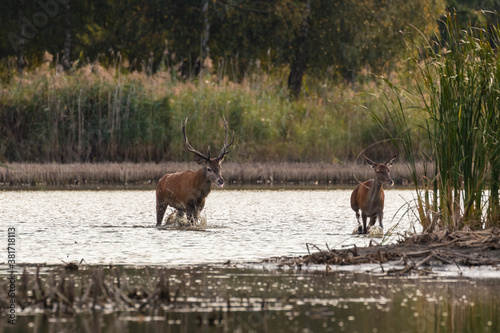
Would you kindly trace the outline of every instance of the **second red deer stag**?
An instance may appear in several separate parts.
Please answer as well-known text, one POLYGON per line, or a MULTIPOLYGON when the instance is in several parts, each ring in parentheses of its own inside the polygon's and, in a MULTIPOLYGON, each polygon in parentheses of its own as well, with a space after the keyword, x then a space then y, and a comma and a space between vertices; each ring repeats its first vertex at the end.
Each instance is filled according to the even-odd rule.
POLYGON ((358 229, 358 233, 367 234, 367 226, 366 224, 368 216, 370 219, 369 226, 373 226, 378 218, 380 227, 383 228, 382 219, 383 221, 384 197, 383 185, 386 184, 391 186, 395 183, 390 176, 390 169, 398 155, 394 155, 391 159, 384 163, 380 164, 374 162, 365 156, 364 157, 366 161, 376 173, 376 178, 364 182, 358 185, 351 194, 351 207, 355 212, 359 227, 358 229), (359 219, 360 217, 360 209, 363 225, 361 226, 359 219))
POLYGON ((221 119, 225 129, 225 141, 222 149, 217 157, 211 158, 209 153, 205 155, 194 149, 189 143, 186 132, 187 117, 184 123, 182 129, 187 150, 195 155, 195 161, 203 167, 196 172, 189 170, 171 174, 167 174, 162 177, 157 185, 156 194, 157 227, 161 226, 165 212, 168 206, 172 207, 177 210, 177 214, 181 216, 186 213, 188 221, 195 223, 204 207, 206 198, 210 192, 213 183, 222 188, 224 181, 221 175, 221 164, 224 158, 230 151, 228 148, 234 143, 234 131, 232 140, 228 145, 228 125, 226 119, 221 119))

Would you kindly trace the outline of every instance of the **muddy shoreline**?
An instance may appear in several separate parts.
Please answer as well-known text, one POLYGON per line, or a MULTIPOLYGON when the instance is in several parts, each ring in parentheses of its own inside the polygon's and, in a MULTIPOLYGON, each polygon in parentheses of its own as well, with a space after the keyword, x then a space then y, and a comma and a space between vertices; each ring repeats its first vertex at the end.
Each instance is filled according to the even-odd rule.
POLYGON ((375 242, 373 246, 363 247, 352 247, 340 250, 336 249, 315 252, 308 255, 296 258, 288 258, 284 257, 270 259, 269 262, 275 262, 280 267, 286 266, 300 268, 311 264, 331 266, 338 266, 372 264, 381 264, 391 263, 401 267, 384 270, 382 265, 380 270, 388 275, 404 275, 414 273, 431 274, 433 265, 451 265, 468 267, 491 266, 495 268, 500 272, 500 229, 495 228, 479 231, 457 231, 453 232, 443 231, 430 234, 422 234, 405 237, 395 244, 380 245, 375 242))

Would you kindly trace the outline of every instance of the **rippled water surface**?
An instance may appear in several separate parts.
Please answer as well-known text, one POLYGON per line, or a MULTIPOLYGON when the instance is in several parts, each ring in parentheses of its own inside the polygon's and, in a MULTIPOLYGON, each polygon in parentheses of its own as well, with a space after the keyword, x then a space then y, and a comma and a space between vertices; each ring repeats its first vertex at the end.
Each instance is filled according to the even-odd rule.
MULTIPOLYGON (((155 191, 24 191, 0 193, 0 223, 2 230, 14 226, 18 229, 17 262, 59 264, 63 262, 84 260, 89 264, 165 265, 212 263, 257 260, 273 256, 307 254, 306 243, 312 243, 321 248, 339 248, 345 245, 368 245, 371 238, 351 234, 357 223, 349 202, 351 191, 339 190, 215 190, 208 196, 203 214, 207 220, 208 228, 201 230, 155 229, 155 191)), ((412 200, 412 191, 388 190, 386 194, 385 231, 396 225, 396 233, 419 227, 413 225, 409 214, 405 214, 404 203, 412 200)), ((388 240, 395 242, 397 237, 393 236, 388 240)))
MULTIPOLYGON (((202 266, 162 269, 161 273, 169 281, 168 289, 173 300, 160 304, 152 302, 141 311, 119 311, 124 305, 116 304, 99 311, 84 311, 78 315, 59 313, 31 313, 19 316, 16 326, 8 332, 24 333, 28 332, 67 333, 180 332, 263 332, 267 333, 288 332, 376 332, 392 333, 411 332, 500 332, 500 322, 498 316, 500 279, 437 279, 433 277, 417 276, 405 278, 378 276, 348 272, 336 272, 272 271, 202 265, 202 266)), ((150 269, 124 269, 134 286, 155 286, 158 272, 154 272, 150 269)), ((73 272, 75 281, 86 285, 88 271, 73 272)), ((114 276, 116 272, 104 269, 104 276, 114 276)), ((5 320, 0 320, 0 332, 8 325, 5 320)))

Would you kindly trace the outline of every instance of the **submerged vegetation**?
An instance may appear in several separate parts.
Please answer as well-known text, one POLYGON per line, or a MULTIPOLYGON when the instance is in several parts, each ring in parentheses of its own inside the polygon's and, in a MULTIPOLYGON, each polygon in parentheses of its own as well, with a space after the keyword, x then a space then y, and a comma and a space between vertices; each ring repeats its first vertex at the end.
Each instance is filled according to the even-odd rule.
MULTIPOLYGON (((264 332, 335 331, 345 327, 347 331, 367 332, 371 331, 400 332, 410 330, 448 332, 450 327, 460 331, 497 332, 500 325, 496 312, 499 302, 497 295, 491 291, 498 287, 498 279, 448 279, 446 284, 434 277, 402 280, 392 279, 387 284, 387 275, 380 276, 330 269, 313 272, 294 270, 265 271, 248 268, 238 268, 228 263, 224 266, 167 268, 142 267, 138 268, 90 266, 67 265, 66 270, 61 267, 40 267, 25 270, 16 277, 16 302, 19 313, 14 331, 61 332, 115 332, 132 331, 136 332, 179 331, 260 331, 264 332)), ((0 306, 3 310, 9 306, 8 280, 4 279, 0 293, 0 306)), ((1 320, 0 329, 8 326, 7 320, 1 320)))

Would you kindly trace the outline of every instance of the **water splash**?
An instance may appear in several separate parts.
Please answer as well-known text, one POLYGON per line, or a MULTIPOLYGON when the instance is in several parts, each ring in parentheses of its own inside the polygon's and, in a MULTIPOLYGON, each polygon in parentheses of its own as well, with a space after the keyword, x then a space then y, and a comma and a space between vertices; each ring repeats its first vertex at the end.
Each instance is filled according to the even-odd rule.
POLYGON ((207 220, 206 216, 201 216, 194 222, 187 219, 187 215, 183 212, 175 211, 170 214, 166 220, 165 225, 161 228, 164 229, 189 230, 205 230, 207 227, 207 220))

